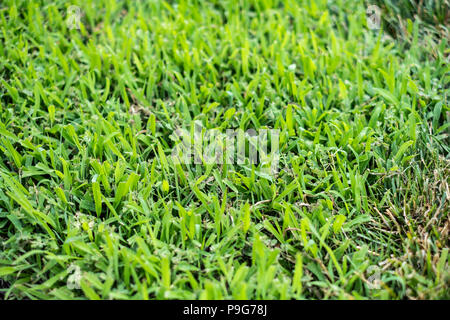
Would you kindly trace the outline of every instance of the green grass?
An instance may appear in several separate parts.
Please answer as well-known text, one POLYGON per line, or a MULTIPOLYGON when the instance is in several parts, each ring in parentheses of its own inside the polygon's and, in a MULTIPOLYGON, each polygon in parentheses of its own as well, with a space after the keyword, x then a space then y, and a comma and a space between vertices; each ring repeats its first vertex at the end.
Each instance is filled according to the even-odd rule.
POLYGON ((382 30, 369 30, 366 20, 367 2, 351 0, 153 1, 112 0, 90 1, 4 1, 0 5, 0 295, 5 299, 424 299, 449 298, 449 131, 450 116, 447 98, 449 89, 448 2, 435 0, 437 7, 415 16, 416 6, 376 0, 382 11, 382 30), (280 129, 280 172, 268 177, 261 166, 175 165, 169 156, 174 143, 169 136, 178 128, 189 128, 195 119, 209 129, 280 129), (83 13, 80 30, 67 28, 67 9, 70 5, 78 5, 83 13), (379 270, 380 288, 371 288, 371 270, 379 270), (81 275, 80 289, 72 286, 76 274, 81 275))

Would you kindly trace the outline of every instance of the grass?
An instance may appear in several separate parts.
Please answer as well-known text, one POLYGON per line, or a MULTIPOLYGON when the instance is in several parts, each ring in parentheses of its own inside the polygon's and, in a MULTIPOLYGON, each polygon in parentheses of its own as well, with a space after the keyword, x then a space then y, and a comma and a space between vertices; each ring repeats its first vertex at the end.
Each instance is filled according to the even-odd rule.
POLYGON ((36 1, 6 0, 0 4, 0 294, 5 299, 449 299, 449 109, 447 97, 449 92, 448 1, 376 1, 382 10, 382 30, 369 30, 366 20, 367 2, 354 0, 150 1, 112 0, 90 1, 36 1), (268 177, 262 165, 176 165, 169 156, 174 143, 170 135, 178 128, 189 128, 195 119, 208 129, 280 129, 280 172, 268 177), (79 30, 68 26, 67 7, 77 4, 83 13, 79 30), (371 276, 375 269, 379 287, 374 288, 371 276))

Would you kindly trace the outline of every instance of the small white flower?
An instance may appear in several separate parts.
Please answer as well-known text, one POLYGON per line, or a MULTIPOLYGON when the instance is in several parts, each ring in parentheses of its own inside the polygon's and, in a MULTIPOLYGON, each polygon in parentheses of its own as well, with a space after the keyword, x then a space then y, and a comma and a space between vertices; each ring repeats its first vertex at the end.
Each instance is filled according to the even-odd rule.
POLYGON ((68 276, 67 283, 67 288, 70 290, 76 289, 80 289, 81 288, 80 283, 82 277, 82 273, 80 268, 77 265, 71 264, 68 269, 68 274, 71 274, 68 276))

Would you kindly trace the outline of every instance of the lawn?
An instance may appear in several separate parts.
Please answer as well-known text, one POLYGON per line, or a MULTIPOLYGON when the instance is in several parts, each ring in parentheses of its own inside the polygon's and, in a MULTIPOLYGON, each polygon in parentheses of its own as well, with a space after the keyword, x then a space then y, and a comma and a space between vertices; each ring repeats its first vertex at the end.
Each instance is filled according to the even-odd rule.
MULTIPOLYGON (((148 1, 117 0, 49 1, 3 0, 0 4, 0 299, 450 299, 449 239, 450 111, 447 98, 449 91, 449 1, 276 0, 148 1), (223 137, 229 131, 236 133, 237 161, 226 161, 225 153, 213 158, 195 148, 214 136, 223 137), (270 148, 265 155, 258 141, 267 142, 270 148), (182 160, 173 150, 181 150, 182 160)), ((227 150, 219 139, 214 150, 227 150)))

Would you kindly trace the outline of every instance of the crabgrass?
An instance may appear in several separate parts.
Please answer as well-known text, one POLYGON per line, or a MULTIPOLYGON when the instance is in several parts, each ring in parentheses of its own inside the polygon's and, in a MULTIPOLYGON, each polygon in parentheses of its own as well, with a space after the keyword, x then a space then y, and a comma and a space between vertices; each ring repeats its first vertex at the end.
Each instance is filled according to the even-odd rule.
POLYGON ((0 3, 0 291, 4 299, 427 299, 449 298, 449 108, 447 99, 449 83, 448 10, 448 1, 435 1, 435 7, 413 13, 417 6, 378 0, 382 15, 381 30, 369 30, 366 19, 367 2, 353 0, 145 1, 117 0, 85 1, 33 1, 5 0, 0 3), (207 129, 279 129, 279 173, 266 175, 262 164, 244 165, 175 164, 170 156, 174 143, 172 133, 178 128, 188 128, 197 120, 207 129), (77 5, 82 13, 79 26, 68 6, 77 5))

